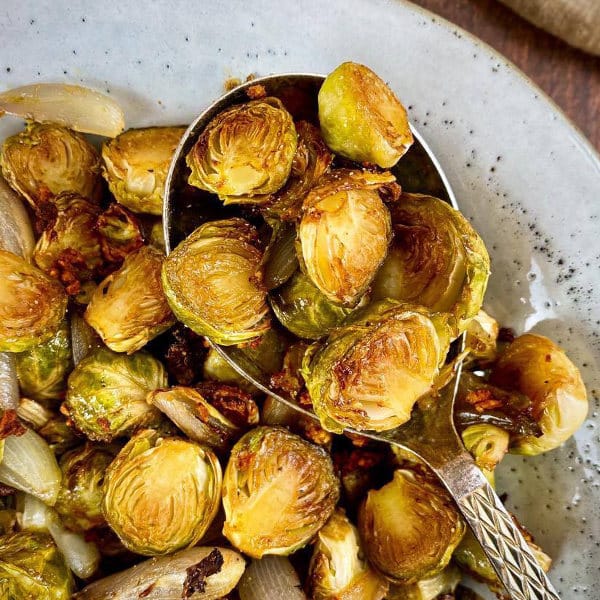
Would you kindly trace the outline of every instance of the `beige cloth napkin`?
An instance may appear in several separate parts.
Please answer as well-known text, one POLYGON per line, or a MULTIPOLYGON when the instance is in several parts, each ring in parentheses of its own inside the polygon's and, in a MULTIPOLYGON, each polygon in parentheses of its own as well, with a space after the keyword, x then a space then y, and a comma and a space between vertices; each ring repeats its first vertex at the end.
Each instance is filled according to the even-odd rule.
POLYGON ((500 0, 506 5, 522 16, 541 28, 561 38, 571 45, 596 55, 600 55, 600 0, 500 0))

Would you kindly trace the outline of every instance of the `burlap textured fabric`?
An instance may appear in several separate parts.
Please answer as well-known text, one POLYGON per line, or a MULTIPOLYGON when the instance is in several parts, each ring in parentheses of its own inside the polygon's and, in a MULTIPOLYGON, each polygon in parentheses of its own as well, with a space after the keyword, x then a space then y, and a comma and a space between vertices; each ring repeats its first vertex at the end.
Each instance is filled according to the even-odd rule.
POLYGON ((600 0, 500 0, 506 5, 522 16, 541 28, 561 38, 571 45, 596 55, 600 55, 600 0))

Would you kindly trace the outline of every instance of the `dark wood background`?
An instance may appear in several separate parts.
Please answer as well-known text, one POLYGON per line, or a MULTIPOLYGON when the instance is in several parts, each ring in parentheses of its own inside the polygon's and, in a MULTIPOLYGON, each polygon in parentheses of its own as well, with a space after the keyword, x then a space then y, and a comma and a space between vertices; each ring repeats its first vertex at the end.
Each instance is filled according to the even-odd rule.
POLYGON ((557 38, 533 26, 496 0, 413 0, 414 3, 430 10, 455 23, 478 37, 496 49, 514 63, 546 92, 589 139, 596 148, 600 150, 600 58, 592 56, 571 47, 557 38))

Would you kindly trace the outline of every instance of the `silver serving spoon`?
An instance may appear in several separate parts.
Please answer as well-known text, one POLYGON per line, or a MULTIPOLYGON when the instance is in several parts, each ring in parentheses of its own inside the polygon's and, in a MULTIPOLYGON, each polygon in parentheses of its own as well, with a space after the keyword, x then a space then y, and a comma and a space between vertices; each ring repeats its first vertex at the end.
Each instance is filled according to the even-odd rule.
MULTIPOLYGON (((408 423, 398 428, 380 433, 355 431, 348 428, 348 432, 395 445, 423 460, 437 475, 454 499, 510 596, 515 600, 559 600, 557 594, 510 515, 471 457, 466 451, 453 423, 453 406, 460 375, 460 364, 454 381, 442 391, 440 399, 424 411, 416 410, 408 423)), ((262 85, 270 96, 280 97, 297 119, 316 115, 316 97, 324 76, 310 74, 285 74, 264 77, 244 84, 224 95, 204 111, 188 128, 175 153, 166 182, 163 217, 167 253, 203 222, 235 215, 236 206, 225 207, 209 193, 193 190, 187 184, 188 168, 184 159, 207 124, 219 113, 233 104, 248 101, 247 89, 252 85, 262 85)), ((393 170, 404 190, 425 193, 442 198, 458 209, 454 194, 438 162, 422 138, 413 128, 415 143, 393 170)), ((310 418, 317 419, 314 414, 269 388, 269 377, 236 348, 220 346, 208 340, 224 359, 239 373, 264 392, 310 418)))

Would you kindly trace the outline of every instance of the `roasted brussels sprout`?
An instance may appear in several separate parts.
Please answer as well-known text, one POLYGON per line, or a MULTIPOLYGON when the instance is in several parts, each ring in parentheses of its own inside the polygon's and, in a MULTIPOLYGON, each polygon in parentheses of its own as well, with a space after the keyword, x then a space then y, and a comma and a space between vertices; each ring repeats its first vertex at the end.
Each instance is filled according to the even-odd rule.
POLYGON ((405 108, 383 80, 366 66, 351 62, 345 62, 327 76, 320 89, 318 96, 319 120, 323 136, 327 144, 334 152, 358 162, 374 163, 384 168, 392 167, 405 153, 414 142, 405 108))
POLYGON ((21 391, 25 395, 36 400, 44 401, 51 400, 59 400, 63 398, 66 390, 66 382, 73 365, 71 349, 71 340, 69 327, 67 319, 64 319, 56 333, 47 341, 37 345, 27 351, 16 355, 17 374, 21 391))
POLYGON ((149 559, 128 569, 92 583, 74 595, 74 600, 130 600, 134 599, 157 600, 177 600, 181 598, 192 600, 220 600, 233 590, 245 569, 245 562, 242 556, 228 548, 204 547, 193 547, 179 552, 171 556, 149 559))
POLYGON ((85 320, 97 332, 108 347, 117 352, 126 352, 130 354, 141 348, 149 341, 169 328, 175 321, 162 289, 161 280, 161 270, 164 257, 161 252, 149 246, 144 246, 127 257, 120 269, 112 273, 101 282, 94 293, 85 313, 85 320))
POLYGON ((0 163, 3 175, 13 188, 22 194, 34 208, 63 192, 74 192, 92 201, 98 201, 101 193, 100 178, 100 159, 94 147, 80 134, 61 126, 49 123, 29 123, 24 131, 5 139, 0 155, 0 163))
POLYGON ((533 416, 541 426, 542 435, 538 437, 529 435, 520 436, 511 440, 511 452, 521 454, 536 455, 556 448, 572 436, 582 424, 587 416, 588 406, 587 394, 579 371, 560 347, 544 336, 528 333, 516 338, 506 349, 492 370, 491 382, 499 387, 524 394, 531 400, 533 407, 533 416))
POLYGON ((340 433, 346 426, 357 429, 381 431, 391 429, 408 421, 415 402, 432 388, 440 364, 444 361, 448 348, 448 332, 443 317, 428 314, 422 309, 390 301, 374 304, 359 312, 350 323, 334 331, 324 345, 306 353, 303 368, 304 379, 315 411, 325 429, 340 433))
POLYGON ((508 450, 510 437, 508 432, 494 425, 481 423, 469 426, 460 434, 466 449, 471 453, 476 463, 480 468, 490 483, 494 486, 494 470, 508 450))
POLYGON ((309 569, 309 584, 312 600, 380 600, 385 597, 389 584, 382 576, 372 569, 364 559, 358 532, 342 511, 338 509, 318 533, 309 569))
POLYGON ((57 415, 49 420, 36 431, 47 443, 50 449, 58 458, 66 452, 81 444, 83 437, 73 428, 68 425, 66 419, 61 415, 57 415))
POLYGON ((327 298, 333 302, 354 307, 366 291, 385 257, 391 237, 390 215, 378 192, 378 188, 395 181, 393 175, 386 173, 372 173, 339 169, 323 176, 317 185, 313 187, 304 200, 302 216, 298 230, 298 247, 300 264, 312 281, 327 298))
POLYGON ((309 277, 301 272, 297 272, 289 282, 270 293, 270 304, 279 321, 290 331, 299 337, 307 339, 318 339, 328 334, 331 330, 339 325, 352 310, 332 303, 312 282, 309 277))
POLYGON ((13 253, 0 250, 0 279, 3 283, 0 289, 0 352, 19 352, 26 351, 37 345, 45 342, 55 335, 64 317, 67 305, 67 297, 60 283, 49 277, 40 270, 13 253))
POLYGON ((116 455, 116 449, 109 446, 89 443, 70 451, 63 455, 59 463, 62 473, 62 479, 61 488, 54 508, 60 516, 63 524, 73 531, 82 532, 105 525, 105 521, 101 509, 101 505, 103 494, 102 486, 106 470, 116 455))
POLYGON ((466 328, 466 336, 465 345, 469 352, 469 360, 475 359, 478 363, 486 366, 492 363, 496 360, 498 354, 497 343, 500 329, 498 322, 484 311, 480 310, 470 321, 466 328))
POLYGON ((321 176, 327 172, 333 159, 333 155, 324 142, 317 127, 306 121, 296 122, 296 128, 298 136, 298 145, 293 161, 290 175, 284 187, 273 195, 268 202, 261 209, 267 216, 273 216, 284 221, 295 221, 300 214, 303 201, 307 193, 315 184, 321 176))
POLYGON ((173 155, 185 130, 185 127, 151 127, 139 129, 131 129, 106 142, 102 148, 102 158, 104 162, 103 173, 111 192, 117 201, 134 212, 161 215, 165 181, 173 155))
POLYGON ((391 585, 385 600, 454 600, 455 596, 453 594, 461 579, 461 572, 457 567, 451 564, 442 571, 433 576, 422 579, 415 583, 407 585, 391 585))
POLYGON ((173 251, 164 261, 162 275, 163 287, 169 303, 177 318, 198 334, 207 336, 221 345, 232 345, 259 337, 269 329, 268 308, 266 301, 266 292, 261 286, 259 268, 262 255, 257 246, 258 240, 255 228, 243 219, 233 218, 225 220, 210 222, 200 226, 173 251))
POLYGON ((48 534, 35 532, 24 531, 7 535, 0 536, 0 596, 8 600, 34 599, 39 600, 69 600, 73 591, 73 580, 70 572, 66 565, 63 557, 48 534))
POLYGON ((373 283, 373 299, 392 298, 421 305, 437 312, 449 312, 454 316, 456 336, 465 328, 470 319, 476 315, 481 307, 490 271, 489 257, 482 240, 462 214, 440 199, 418 194, 404 194, 390 208, 394 240, 389 252, 373 283))
POLYGON ((148 402, 157 408, 173 421, 176 426, 191 439, 217 450, 224 450, 230 446, 233 440, 241 434, 240 429, 207 401, 200 392, 192 388, 177 386, 166 390, 157 390, 148 394, 148 402))
POLYGON ((288 555, 306 544, 323 525, 331 515, 339 497, 339 487, 330 458, 325 451, 282 428, 258 427, 241 438, 233 448, 225 472, 223 486, 223 504, 226 517, 223 533, 235 547, 254 558, 260 558, 266 554, 288 555))
POLYGON ((118 203, 112 203, 98 218, 97 225, 103 256, 108 262, 119 264, 130 254, 142 246, 144 242, 141 225, 136 216, 118 203))
POLYGON ((68 293, 73 294, 79 292, 80 284, 93 278, 103 262, 99 235, 96 229, 97 220, 100 213, 99 207, 78 194, 62 193, 54 199, 53 204, 56 209, 56 215, 47 226, 36 244, 33 255, 33 259, 37 266, 46 273, 59 279, 65 286, 68 293))
POLYGON ((175 438, 161 438, 154 430, 143 430, 132 437, 106 471, 102 509, 107 522, 120 538, 125 546, 134 552, 145 555, 164 555, 197 543, 202 537, 219 509, 222 476, 220 464, 212 452, 193 442, 175 438))
POLYGON ((118 354, 102 347, 95 351, 79 363, 68 378, 68 388, 63 410, 77 428, 91 440, 109 442, 115 438, 156 422, 159 416, 158 411, 146 403, 146 397, 149 392, 167 386, 167 376, 161 363, 147 352, 140 352, 130 355, 118 354))
POLYGON ((268 199, 268 195, 278 191, 285 183, 290 173, 297 146, 297 134, 292 117, 277 98, 267 97, 231 107, 218 114, 207 126, 185 159, 191 171, 189 182, 193 186, 218 194, 225 204, 240 202, 262 204, 268 199))
POLYGON ((392 481, 378 490, 371 490, 360 509, 358 524, 367 557, 372 565, 393 582, 404 584, 414 583, 426 577, 430 577, 442 571, 447 565, 454 550, 465 532, 465 526, 451 498, 443 487, 429 473, 416 469, 396 469, 392 481))
POLYGON ((214 348, 209 348, 203 366, 203 377, 205 380, 214 381, 237 386, 241 389, 249 393, 260 393, 260 391, 243 376, 238 373, 214 348))

